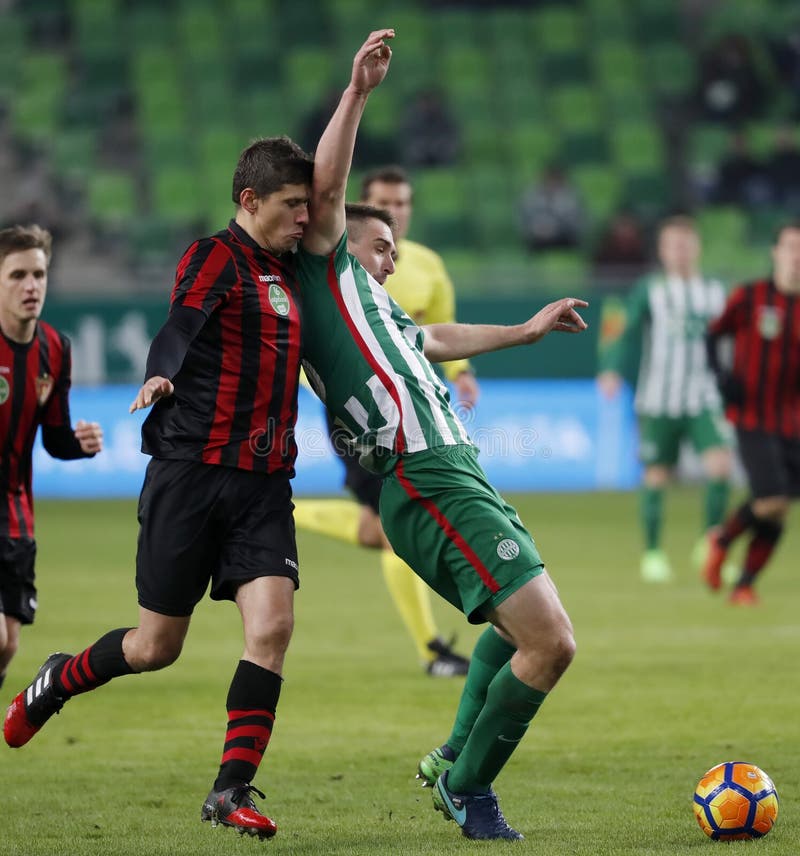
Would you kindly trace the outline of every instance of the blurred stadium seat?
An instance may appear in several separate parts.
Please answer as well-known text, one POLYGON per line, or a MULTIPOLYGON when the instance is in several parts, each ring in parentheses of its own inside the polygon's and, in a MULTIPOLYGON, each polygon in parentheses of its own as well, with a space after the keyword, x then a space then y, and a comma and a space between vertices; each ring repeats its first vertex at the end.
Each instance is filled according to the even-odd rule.
MULTIPOLYGON (((728 129, 692 120, 691 102, 696 76, 698 46, 724 32, 743 30, 750 38, 779 34, 799 22, 795 0, 717 3, 698 26, 674 0, 546 0, 533 4, 433 4, 393 0, 380 16, 398 29, 392 72, 364 114, 364 131, 385 138, 397 133, 403 108, 416 93, 434 84, 442 90, 462 129, 464 142, 460 162, 452 167, 414 175, 417 192, 414 238, 447 250, 463 271, 478 270, 477 255, 493 248, 519 274, 522 249, 515 219, 520 192, 554 159, 563 163, 584 197, 591 220, 585 247, 537 263, 537 280, 583 277, 593 239, 621 204, 639 211, 649 224, 667 211, 704 205, 695 190, 707 186, 728 146, 728 129)), ((230 213, 230 177, 238 151, 255 135, 298 134, 306 115, 347 79, 350 58, 361 36, 376 23, 370 0, 331 2, 259 0, 27 0, 9 0, 0 11, 0 107, 15 147, 44 156, 69 191, 83 198, 92 223, 122 224, 151 218, 157 227, 131 229, 131 246, 143 244, 142 234, 171 234, 171 228, 193 223, 206 230, 221 228, 230 213), (135 125, 135 151, 129 167, 103 161, 109 125, 130 114, 135 125)), ((756 255, 785 211, 773 205, 763 212, 700 211, 704 232, 717 241, 739 240, 756 255)), ((762 158, 770 154, 777 125, 799 107, 789 92, 748 129, 752 150, 762 158)), ((762 45, 758 61, 770 62, 762 45)), ((530 287, 522 276, 517 288, 530 287)))

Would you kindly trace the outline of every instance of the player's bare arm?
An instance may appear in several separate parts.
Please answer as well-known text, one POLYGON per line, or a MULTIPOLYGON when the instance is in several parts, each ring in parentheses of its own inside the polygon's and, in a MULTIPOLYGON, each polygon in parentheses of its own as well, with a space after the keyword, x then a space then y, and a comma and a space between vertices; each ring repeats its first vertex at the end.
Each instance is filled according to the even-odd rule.
POLYGON ((384 40, 394 38, 394 29, 383 29, 372 32, 355 56, 350 82, 321 138, 315 154, 314 171, 310 209, 310 221, 303 238, 302 245, 310 252, 323 255, 332 252, 345 230, 345 195, 357 130, 368 95, 385 78, 391 57, 391 50, 384 40))
POLYGON ((427 358, 434 362, 467 358, 480 354, 516 346, 533 344, 551 332, 579 333, 588 326, 575 308, 589 306, 586 301, 575 298, 563 298, 547 305, 524 323, 517 325, 475 325, 458 323, 426 325, 423 329, 425 333, 424 352, 427 358))
POLYGON ((87 455, 99 453, 103 448, 103 432, 101 426, 96 422, 87 422, 83 420, 78 420, 76 424, 74 434, 80 445, 82 451, 87 455))

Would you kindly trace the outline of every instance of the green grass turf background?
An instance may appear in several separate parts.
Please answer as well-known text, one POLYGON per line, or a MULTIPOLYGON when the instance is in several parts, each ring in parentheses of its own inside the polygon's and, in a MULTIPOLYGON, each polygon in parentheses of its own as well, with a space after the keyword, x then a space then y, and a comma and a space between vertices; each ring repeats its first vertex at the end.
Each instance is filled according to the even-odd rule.
MULTIPOLYGON (((800 534, 796 509, 787 536, 760 587, 764 603, 757 609, 733 608, 703 589, 687 560, 698 529, 702 497, 689 488, 669 494, 665 543, 679 576, 671 586, 649 587, 638 580, 639 537, 635 494, 510 496, 535 537, 575 625, 579 655, 496 784, 505 815, 527 838, 522 844, 472 844, 436 813, 414 779, 417 758, 447 737, 462 682, 424 677, 385 591, 376 554, 300 532, 302 587, 296 599, 297 619, 274 736, 255 783, 267 793, 266 810, 280 825, 276 839, 262 843, 199 822, 199 809, 217 769, 224 730, 226 690, 242 645, 236 608, 206 601, 198 608, 181 660, 163 672, 126 678, 72 701, 27 747, 0 750, 0 853, 23 856, 237 854, 267 849, 280 854, 450 854, 492 849, 555 856, 574 854, 800 853, 798 798, 800 783, 800 534), (723 760, 752 760, 772 775, 782 800, 776 828, 762 841, 728 844, 708 842, 694 820, 690 801, 694 786, 704 770, 723 760)), ((136 536, 135 507, 131 502, 67 503, 42 501, 37 505, 40 607, 0 695, 3 708, 53 650, 79 651, 112 627, 135 625, 134 557, 136 536)), ((468 649, 479 631, 440 601, 435 608, 443 633, 458 632, 460 649, 468 649)))

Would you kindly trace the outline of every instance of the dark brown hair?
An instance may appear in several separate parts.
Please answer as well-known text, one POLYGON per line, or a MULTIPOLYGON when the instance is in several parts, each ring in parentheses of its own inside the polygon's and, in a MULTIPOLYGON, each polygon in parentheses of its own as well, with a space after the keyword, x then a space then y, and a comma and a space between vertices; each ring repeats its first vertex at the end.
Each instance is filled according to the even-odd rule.
POLYGON ((352 236, 357 233, 361 224, 370 219, 376 219, 386 224, 391 229, 393 236, 396 232, 397 226, 396 220, 389 211, 362 203, 346 203, 345 210, 348 230, 352 236))
POLYGON ((367 173, 362 179, 360 200, 366 200, 369 196, 369 190, 372 184, 376 182, 381 182, 389 184, 407 184, 411 187, 411 181, 406 171, 401 167, 397 165, 390 165, 375 169, 367 173))
POLYGON ((255 139, 241 154, 233 176, 232 191, 232 200, 239 206, 241 192, 246 188, 252 188, 259 198, 263 198, 279 190, 287 184, 310 185, 313 177, 313 157, 307 153, 286 136, 270 138, 255 139))

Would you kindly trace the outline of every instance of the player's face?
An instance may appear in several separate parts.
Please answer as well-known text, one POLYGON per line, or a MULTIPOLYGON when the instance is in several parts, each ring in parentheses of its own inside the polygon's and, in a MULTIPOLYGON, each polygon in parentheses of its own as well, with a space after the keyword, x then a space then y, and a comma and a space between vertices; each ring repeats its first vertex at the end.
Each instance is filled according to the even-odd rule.
POLYGON ((377 219, 368 219, 359 225, 355 240, 351 237, 348 241, 348 249, 358 260, 362 266, 379 284, 383 285, 395 269, 395 261, 397 253, 391 230, 388 225, 377 219))
POLYGON ((303 232, 309 221, 308 207, 310 194, 309 189, 306 185, 287 184, 277 191, 267 196, 255 199, 254 225, 255 239, 274 254, 280 254, 292 250, 303 236, 303 232))
POLYGON ((47 284, 47 258, 43 250, 34 248, 11 253, 0 262, 0 309, 5 317, 16 322, 28 322, 39 318, 44 304, 47 284))
POLYGON ((777 283, 782 290, 789 290, 795 293, 800 293, 800 229, 794 228, 786 228, 781 231, 777 242, 773 248, 774 276, 777 283))
POLYGON ((663 229, 659 237, 658 246, 659 258, 665 270, 669 273, 685 276, 691 274, 696 270, 700 255, 700 244, 698 236, 693 230, 683 227, 668 227, 663 229))
POLYGON ((369 185, 367 198, 361 201, 374 207, 389 211, 397 221, 397 233, 398 239, 404 238, 408 231, 412 210, 412 193, 411 186, 406 182, 398 183, 392 182, 374 181, 369 185))

